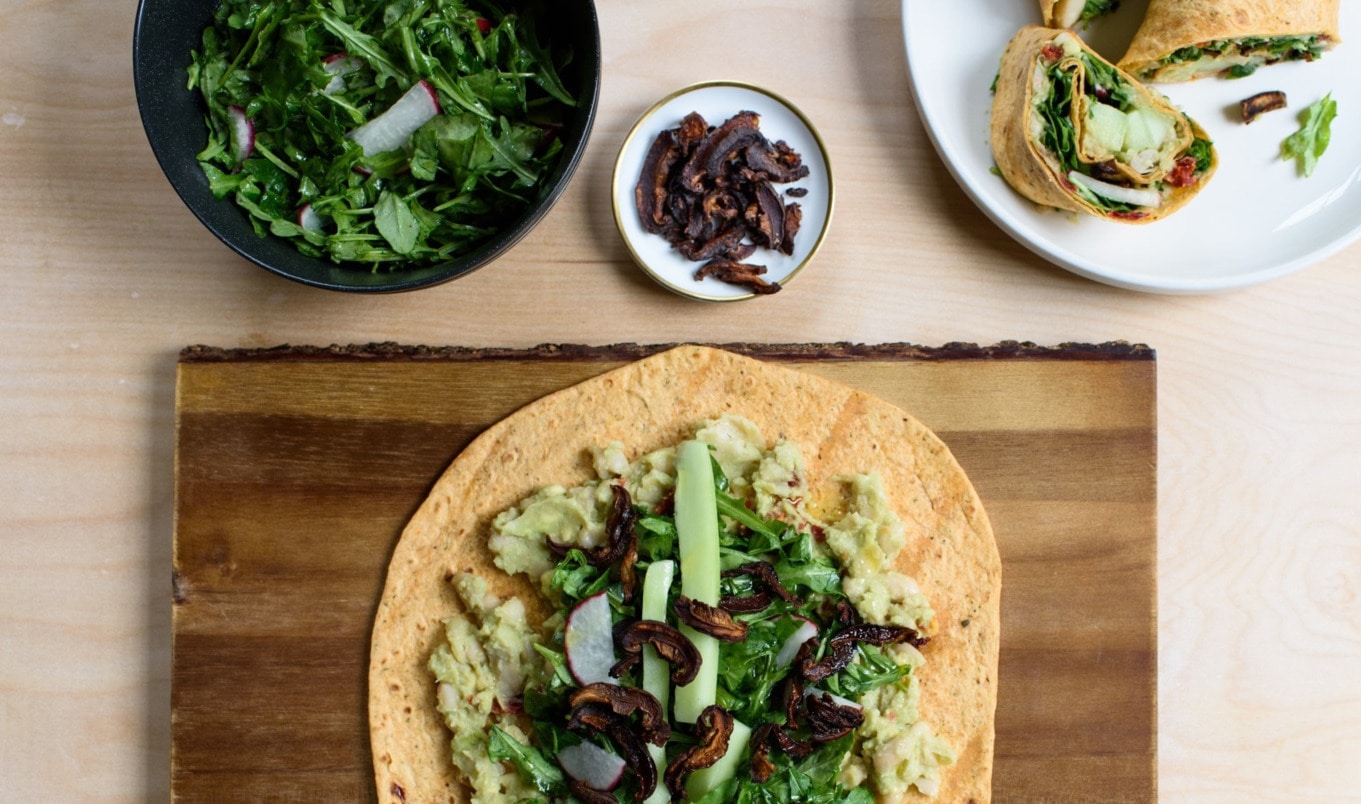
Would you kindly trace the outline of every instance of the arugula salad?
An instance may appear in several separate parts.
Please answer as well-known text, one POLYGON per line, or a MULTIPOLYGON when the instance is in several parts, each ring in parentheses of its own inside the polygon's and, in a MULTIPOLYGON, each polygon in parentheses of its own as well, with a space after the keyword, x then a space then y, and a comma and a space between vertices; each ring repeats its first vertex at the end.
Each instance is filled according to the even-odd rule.
POLYGON ((572 53, 543 46, 533 13, 510 12, 487 0, 222 0, 188 67, 188 89, 199 91, 205 101, 208 142, 197 158, 216 198, 231 198, 249 214, 258 235, 291 239, 301 253, 361 269, 392 270, 435 264, 468 251, 506 225, 536 198, 564 149, 557 135, 566 112, 577 103, 559 77, 572 53))
POLYGON ((529 576, 557 612, 541 624, 530 622, 522 599, 490 596, 485 580, 463 573, 452 580, 469 616, 446 620, 447 637, 430 658, 441 714, 450 730, 453 761, 472 789, 474 802, 791 802, 870 804, 915 790, 931 795, 955 753, 918 717, 916 669, 935 626, 934 613, 912 579, 893 568, 906 536, 875 474, 843 478, 836 500, 812 500, 798 447, 783 441, 769 447, 751 422, 727 415, 700 428, 692 440, 629 461, 618 443, 593 451, 597 479, 573 488, 545 487, 495 519, 490 545, 499 569, 529 576))

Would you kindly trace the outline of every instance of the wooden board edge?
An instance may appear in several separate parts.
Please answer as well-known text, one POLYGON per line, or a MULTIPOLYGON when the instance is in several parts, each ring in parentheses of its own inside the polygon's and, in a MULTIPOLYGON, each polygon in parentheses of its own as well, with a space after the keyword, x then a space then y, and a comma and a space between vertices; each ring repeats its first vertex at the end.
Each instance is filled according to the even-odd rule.
MULTIPOLYGON (((204 345, 189 345, 180 352, 179 363, 322 361, 446 361, 501 360, 580 361, 637 360, 682 344, 675 343, 642 344, 628 343, 595 346, 580 344, 543 344, 527 348, 406 345, 393 342, 324 346, 287 344, 258 348, 233 348, 204 345)), ((1065 343, 1047 347, 1032 342, 1004 341, 988 346, 954 341, 940 346, 925 346, 902 342, 873 344, 844 342, 763 344, 749 343, 703 344, 755 358, 777 361, 913 360, 917 361, 1006 360, 1107 361, 1156 361, 1156 350, 1147 345, 1118 341, 1099 343, 1065 343)))

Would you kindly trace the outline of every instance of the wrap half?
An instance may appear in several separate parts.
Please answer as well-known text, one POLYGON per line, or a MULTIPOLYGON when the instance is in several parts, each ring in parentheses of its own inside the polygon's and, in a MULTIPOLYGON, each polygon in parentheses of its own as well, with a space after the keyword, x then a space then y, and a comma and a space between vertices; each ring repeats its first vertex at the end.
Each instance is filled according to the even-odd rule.
POLYGON ((1338 21, 1340 0, 1151 0, 1145 18, 1118 66, 1143 81, 1166 82, 1185 81, 1207 76, 1244 77, 1262 66, 1285 61, 1312 61, 1340 42, 1338 21))
POLYGON ((1073 32, 1028 25, 1013 38, 1003 55, 992 104, 991 139, 993 154, 1002 176, 1020 194, 1041 205, 1090 214, 1120 222, 1146 223, 1161 219, 1187 204, 1212 176, 1217 164, 1216 154, 1204 131, 1160 94, 1145 87, 1091 50, 1073 32))
POLYGON ((1056 28, 1073 28, 1116 10, 1119 5, 1119 0, 1039 0, 1040 11, 1045 25, 1056 28))

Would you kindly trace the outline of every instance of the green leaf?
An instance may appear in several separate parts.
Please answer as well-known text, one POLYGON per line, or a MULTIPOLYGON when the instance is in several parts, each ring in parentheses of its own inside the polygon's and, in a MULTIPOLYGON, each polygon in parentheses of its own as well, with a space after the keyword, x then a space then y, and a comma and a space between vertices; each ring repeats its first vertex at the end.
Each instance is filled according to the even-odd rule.
POLYGON ((522 777, 544 795, 556 795, 566 791, 565 781, 562 771, 555 765, 547 760, 539 750, 520 742, 496 726, 492 726, 490 734, 489 749, 489 757, 495 761, 509 760, 519 771, 522 777))
POLYGON ((559 590, 573 602, 583 599, 595 593, 608 584, 609 576, 607 567, 603 570, 590 566, 583 551, 576 549, 571 549, 555 568, 550 581, 551 588, 559 590))
POLYGON ((635 524, 635 531, 638 535, 640 555, 651 561, 655 561, 675 558, 675 550, 678 537, 674 521, 671 517, 649 514, 645 514, 638 517, 635 524))
POLYGON ((378 231, 398 254, 410 254, 415 248, 420 230, 419 222, 406 201, 394 192, 382 191, 375 209, 375 221, 378 231))
POLYGON ((1319 101, 1308 107, 1300 116, 1301 128, 1282 143, 1282 158, 1286 160, 1296 159, 1298 173, 1305 177, 1311 176, 1319 159, 1327 149, 1331 138, 1331 124, 1337 113, 1337 104, 1329 92, 1319 101))

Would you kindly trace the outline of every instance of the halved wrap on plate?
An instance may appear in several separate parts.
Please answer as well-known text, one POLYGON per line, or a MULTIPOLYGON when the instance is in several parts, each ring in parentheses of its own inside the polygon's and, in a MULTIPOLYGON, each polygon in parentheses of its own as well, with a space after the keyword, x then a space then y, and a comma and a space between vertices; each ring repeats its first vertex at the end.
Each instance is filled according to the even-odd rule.
POLYGON ((1118 66, 1141 80, 1159 82, 1183 81, 1211 75, 1242 77, 1265 65, 1286 61, 1312 61, 1340 42, 1338 21, 1340 0, 1150 0, 1146 16, 1118 66))
MULTIPOLYGON (((550 612, 537 582, 498 569, 490 545, 495 517, 541 489, 586 483, 599 477, 588 447, 617 443, 637 455, 691 438, 700 423, 730 414, 744 417, 771 437, 801 446, 809 494, 838 489, 848 475, 874 470, 880 476, 887 504, 904 526, 905 545, 891 571, 909 574, 935 609, 936 631, 921 650, 926 662, 912 672, 919 682, 918 711, 953 749, 954 764, 944 767, 934 801, 990 802, 999 637, 1000 562, 992 531, 975 491, 948 449, 916 419, 886 402, 828 380, 710 348, 682 347, 630 364, 541 399, 487 429, 452 462, 408 524, 394 550, 373 630, 369 674, 369 714, 377 793, 382 803, 469 801, 468 780, 451 759, 451 739, 435 703, 443 694, 427 665, 445 642, 448 624, 478 626, 467 601, 489 596, 515 605, 508 615, 537 625, 550 612)), ((478 672, 480 650, 456 647, 447 672, 478 672)), ((928 801, 917 789, 881 801, 928 801)), ((510 763, 491 762, 492 772, 515 773, 510 763)), ((499 708, 493 710, 503 724, 515 713, 499 708)))
POLYGON ((1123 73, 1086 46, 1075 33, 1028 25, 1013 38, 1003 55, 992 104, 991 141, 994 158, 1003 177, 1014 189, 1037 204, 1090 214, 1125 223, 1147 223, 1163 218, 1190 202, 1212 175, 1218 162, 1212 144, 1200 127, 1162 96, 1123 73))
POLYGON ((1119 0, 1039 0, 1042 18, 1046 26, 1057 28, 1071 28, 1114 11, 1119 7, 1119 0))

